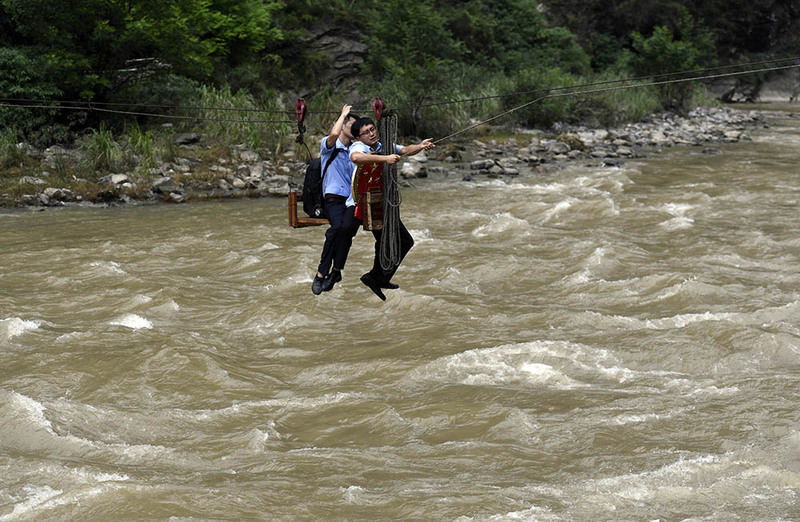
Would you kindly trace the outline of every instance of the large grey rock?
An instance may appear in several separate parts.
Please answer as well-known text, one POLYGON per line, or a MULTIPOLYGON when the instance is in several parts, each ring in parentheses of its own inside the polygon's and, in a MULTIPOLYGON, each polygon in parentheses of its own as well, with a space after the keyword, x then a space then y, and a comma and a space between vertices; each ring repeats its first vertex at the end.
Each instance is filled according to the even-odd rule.
POLYGON ((151 190, 156 193, 163 194, 167 194, 173 192, 180 192, 182 188, 175 180, 170 177, 162 177, 155 179, 151 186, 151 190))
POLYGON ((61 202, 68 201, 72 201, 74 197, 73 193, 69 189, 57 188, 53 187, 49 187, 43 191, 43 194, 52 201, 57 201, 61 202))
POLYGON ((405 178, 423 178, 427 177, 427 171, 424 165, 418 162, 404 162, 401 167, 400 172, 401 176, 405 178))
POLYGON ((245 163, 256 163, 262 160, 261 156, 257 153, 253 151, 247 150, 243 150, 238 152, 239 159, 245 163))
POLYGON ((190 133, 181 133, 174 135, 173 140, 175 144, 182 145, 186 145, 198 143, 201 139, 201 135, 198 133, 188 132, 190 133))
POLYGON ((568 153, 571 149, 570 145, 566 143, 559 141, 554 141, 548 145, 547 150, 549 153, 557 155, 564 154, 568 153))
POLYGON ((54 145, 44 150, 43 155, 43 161, 47 167, 56 170, 65 163, 79 163, 83 158, 83 153, 73 149, 68 149, 58 145, 54 145))
POLYGON ((473 161, 470 165, 470 170, 488 170, 495 166, 496 166, 496 161, 489 159, 479 160, 473 161))
POLYGON ((125 174, 110 174, 99 179, 98 181, 102 183, 109 184, 116 186, 120 186, 126 183, 130 183, 130 178, 125 174))
POLYGON ((24 176, 20 178, 19 183, 22 184, 45 185, 47 182, 37 177, 29 176, 24 176))

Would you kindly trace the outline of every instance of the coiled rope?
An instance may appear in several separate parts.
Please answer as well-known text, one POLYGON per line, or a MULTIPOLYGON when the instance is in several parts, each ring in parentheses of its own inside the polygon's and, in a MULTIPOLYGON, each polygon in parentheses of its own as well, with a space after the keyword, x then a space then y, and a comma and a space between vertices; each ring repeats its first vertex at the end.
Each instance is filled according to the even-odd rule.
MULTIPOLYGON (((398 185, 398 171, 397 164, 387 164, 383 165, 383 228, 380 243, 380 264, 384 272, 389 272, 398 266, 401 261, 400 214, 400 195, 398 185)), ((383 115, 378 124, 379 133, 383 147, 382 155, 395 154, 397 135, 398 118, 396 113, 390 111, 383 115)))

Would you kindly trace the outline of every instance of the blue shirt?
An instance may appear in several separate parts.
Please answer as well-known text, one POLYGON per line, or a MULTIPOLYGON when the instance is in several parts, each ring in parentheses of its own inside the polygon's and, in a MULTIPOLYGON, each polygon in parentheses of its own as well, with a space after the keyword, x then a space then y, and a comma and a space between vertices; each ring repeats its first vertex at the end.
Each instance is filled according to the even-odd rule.
POLYGON ((320 150, 320 156, 321 164, 323 171, 335 147, 341 149, 328 168, 324 175, 323 182, 323 195, 332 194, 349 197, 351 192, 351 178, 353 166, 348 149, 337 137, 334 147, 327 148, 327 137, 322 139, 320 150))

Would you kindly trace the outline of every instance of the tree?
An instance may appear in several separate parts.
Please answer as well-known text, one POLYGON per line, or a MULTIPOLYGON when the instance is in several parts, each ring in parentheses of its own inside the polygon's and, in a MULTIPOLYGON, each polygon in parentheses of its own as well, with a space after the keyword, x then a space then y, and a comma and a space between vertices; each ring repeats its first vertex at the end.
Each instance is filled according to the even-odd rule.
POLYGON ((52 80, 48 79, 44 73, 42 59, 33 53, 26 52, 25 48, 18 48, 0 47, 0 98, 10 101, 18 107, 0 107, 0 129, 11 129, 22 134, 46 124, 54 115, 54 110, 45 108, 25 107, 32 104, 25 101, 32 99, 51 99, 58 97, 61 93, 52 80), (19 100, 18 104, 12 100, 19 100))
POLYGON ((276 0, 104 0, 73 0, 69 2, 53 2, 49 0, 3 0, 2 9, 14 21, 18 41, 37 49, 45 59, 50 73, 57 77, 65 96, 89 100, 105 100, 128 81, 142 63, 159 65, 152 70, 171 71, 180 75, 202 80, 211 77, 215 69, 227 67, 262 51, 269 44, 282 38, 280 31, 271 24, 272 13, 282 5, 276 0))
MULTIPOLYGON (((713 56, 713 37, 707 30, 698 26, 688 12, 684 11, 678 25, 679 31, 677 40, 669 28, 662 26, 655 27, 651 36, 646 38, 639 32, 632 32, 633 47, 636 53, 630 56, 629 65, 637 76, 660 76, 671 73, 680 73, 712 64, 713 56)), ((660 100, 664 108, 670 110, 685 111, 692 91, 689 83, 676 82, 659 85, 660 100)), ((669 77, 669 79, 681 79, 677 74, 669 77)))

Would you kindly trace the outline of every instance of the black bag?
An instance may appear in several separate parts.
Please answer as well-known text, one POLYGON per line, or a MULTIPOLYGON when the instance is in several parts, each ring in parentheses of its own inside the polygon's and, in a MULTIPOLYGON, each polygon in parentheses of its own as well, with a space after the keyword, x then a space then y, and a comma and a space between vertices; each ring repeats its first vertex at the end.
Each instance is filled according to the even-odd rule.
POLYGON ((309 217, 316 218, 325 218, 324 207, 323 182, 325 173, 332 162, 342 149, 334 148, 329 159, 326 163, 324 170, 321 167, 321 158, 314 158, 309 164, 306 170, 303 187, 302 196, 303 210, 309 217))

